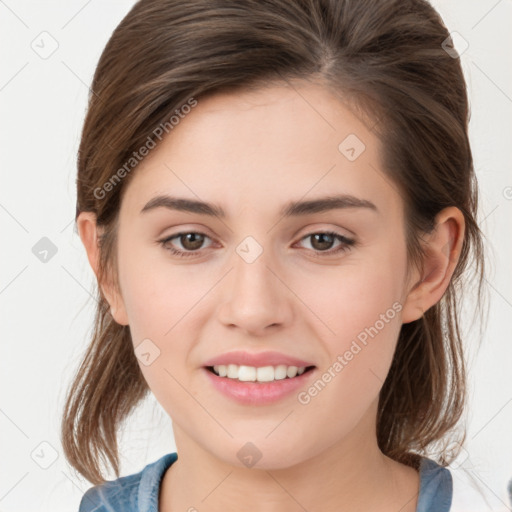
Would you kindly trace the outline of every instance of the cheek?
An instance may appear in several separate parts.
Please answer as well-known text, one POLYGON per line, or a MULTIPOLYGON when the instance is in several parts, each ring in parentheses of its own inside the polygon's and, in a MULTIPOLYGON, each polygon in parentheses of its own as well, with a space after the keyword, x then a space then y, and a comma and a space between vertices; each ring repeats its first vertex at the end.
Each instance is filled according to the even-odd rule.
POLYGON ((405 250, 393 250, 383 251, 364 262, 361 260, 342 267, 328 279, 326 274, 324 279, 317 274, 315 282, 307 281, 300 292, 311 310, 318 313, 323 325, 319 327, 320 339, 327 357, 320 371, 321 382, 317 387, 321 390, 324 382, 328 389, 316 399, 315 390, 311 390, 313 396, 306 390, 305 402, 311 399, 313 408, 319 407, 317 413, 321 415, 326 403, 339 403, 343 408, 338 409, 340 422, 348 421, 346 405, 352 412, 355 420, 378 395, 390 367, 401 326, 403 276, 405 272, 405 250))
POLYGON ((330 326, 336 333, 324 336, 321 341, 326 355, 316 377, 306 388, 300 390, 297 400, 300 405, 297 417, 313 432, 322 431, 327 444, 350 433, 368 414, 372 404, 376 404, 381 390, 390 368, 401 324, 400 318, 401 304, 397 301, 393 302, 391 295, 375 297, 375 289, 368 288, 369 293, 365 298, 357 295, 337 296, 338 304, 332 303, 330 307, 333 312, 330 326))
POLYGON ((141 268, 134 266, 123 291, 127 313, 130 323, 130 331, 136 356, 143 376, 156 399, 168 412, 184 408, 190 399, 179 383, 185 383, 190 368, 188 364, 189 356, 193 341, 196 337, 189 320, 194 314, 204 291, 193 285, 189 279, 182 279, 179 272, 172 272, 157 267, 141 272, 141 268), (145 353, 150 353, 149 365, 141 355, 145 353))
POLYGON ((382 330, 382 320, 387 325, 398 321, 403 291, 403 280, 405 273, 405 259, 401 251, 387 251, 383 251, 373 256, 358 259, 354 258, 331 272, 315 273, 312 277, 304 273, 302 284, 296 283, 301 297, 310 310, 316 313, 324 325, 327 338, 340 348, 376 323, 378 328, 382 330))
POLYGON ((182 382, 187 369, 187 359, 193 340, 197 338, 191 328, 190 319, 201 307, 201 299, 211 287, 211 283, 205 282, 203 287, 192 278, 185 266, 172 267, 170 263, 164 261, 148 263, 143 254, 134 251, 125 252, 126 256, 118 262, 123 300, 129 322, 130 333, 139 365, 146 381, 158 400, 162 401, 179 399, 179 387, 173 377, 182 382), (140 356, 149 352, 150 356, 140 356))
POLYGON ((135 332, 134 343, 139 339, 155 337, 155 339, 164 340, 172 337, 174 331, 179 327, 180 323, 205 294, 211 285, 206 281, 203 286, 197 280, 197 271, 195 278, 191 266, 180 265, 176 266, 161 256, 155 261, 151 261, 141 250, 140 254, 133 252, 126 257, 120 266, 120 274, 123 299, 130 324, 130 328, 135 332))

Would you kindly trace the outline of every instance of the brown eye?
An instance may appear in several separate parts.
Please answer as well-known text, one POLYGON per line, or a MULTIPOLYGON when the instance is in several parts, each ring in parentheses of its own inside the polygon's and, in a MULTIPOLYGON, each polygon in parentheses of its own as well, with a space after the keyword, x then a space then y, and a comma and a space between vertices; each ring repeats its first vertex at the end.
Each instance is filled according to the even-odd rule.
POLYGON ((355 245, 355 240, 346 237, 335 232, 319 232, 315 233, 311 233, 302 238, 302 241, 306 240, 310 241, 310 252, 315 256, 327 256, 337 254, 349 250, 351 246, 355 245), (336 241, 340 242, 333 248, 332 248, 336 241))
POLYGON ((160 244, 174 255, 181 257, 197 256, 200 252, 205 240, 211 238, 204 234, 197 232, 181 232, 159 241, 160 244), (175 243, 179 247, 172 247, 175 243))
POLYGON ((179 239, 184 249, 192 251, 199 249, 202 245, 204 241, 204 235, 197 233, 192 232, 190 233, 179 234, 179 239))
POLYGON ((322 251, 330 249, 335 241, 335 237, 333 235, 326 233, 317 233, 315 234, 309 235, 311 238, 311 244, 314 249, 322 251))

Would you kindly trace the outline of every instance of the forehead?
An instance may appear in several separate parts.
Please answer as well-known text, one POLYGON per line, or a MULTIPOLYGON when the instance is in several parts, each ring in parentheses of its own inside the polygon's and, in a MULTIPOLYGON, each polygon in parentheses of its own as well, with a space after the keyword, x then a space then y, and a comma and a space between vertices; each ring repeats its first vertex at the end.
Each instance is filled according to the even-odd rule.
POLYGON ((283 203, 305 197, 341 193, 370 199, 375 203, 395 202, 400 199, 390 180, 381 172, 380 141, 357 115, 322 86, 310 84, 285 85, 251 91, 216 94, 199 100, 197 104, 162 141, 138 166, 126 192, 123 202, 138 213, 152 196, 165 193, 210 201, 223 205, 228 216, 248 207, 263 211, 279 210, 283 203))

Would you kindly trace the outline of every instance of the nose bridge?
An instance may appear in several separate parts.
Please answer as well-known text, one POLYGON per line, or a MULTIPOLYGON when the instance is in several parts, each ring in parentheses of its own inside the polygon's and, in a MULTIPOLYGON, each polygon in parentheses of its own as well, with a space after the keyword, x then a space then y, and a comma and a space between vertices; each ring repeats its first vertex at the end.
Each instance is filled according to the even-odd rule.
POLYGON ((235 249, 236 255, 233 256, 235 288, 238 293, 248 291, 253 288, 256 293, 270 293, 269 287, 272 288, 275 283, 271 283, 273 276, 268 267, 272 265, 272 251, 268 241, 263 242, 265 245, 261 244, 252 236, 246 236, 235 249))
POLYGON ((291 310, 286 288, 274 274, 276 265, 272 256, 273 252, 267 238, 265 243, 260 243, 255 237, 246 236, 235 249, 231 263, 233 270, 222 295, 221 314, 221 321, 226 324, 235 325, 247 331, 258 331, 272 325, 283 324, 289 320, 291 310))

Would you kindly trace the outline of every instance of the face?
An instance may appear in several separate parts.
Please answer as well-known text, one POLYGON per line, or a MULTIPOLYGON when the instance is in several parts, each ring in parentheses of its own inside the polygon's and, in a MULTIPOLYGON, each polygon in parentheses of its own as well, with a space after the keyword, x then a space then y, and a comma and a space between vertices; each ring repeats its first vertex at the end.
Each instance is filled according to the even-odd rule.
POLYGON ((120 289, 115 320, 128 324, 141 370, 154 395, 173 420, 174 432, 226 463, 242 466, 244 454, 261 454, 258 468, 285 468, 340 446, 362 428, 373 430, 378 396, 391 364, 408 290, 403 200, 389 178, 382 171, 378 138, 347 108, 323 87, 309 84, 293 88, 283 85, 246 93, 220 94, 202 100, 137 168, 123 195, 118 236, 118 266, 120 289), (152 202, 157 195, 207 203, 217 210, 162 199, 152 202), (211 365, 221 374, 225 365, 228 377, 212 374, 211 365), (307 369, 293 377, 293 366, 307 369), (327 197, 338 198, 338 202, 322 203, 327 197))

